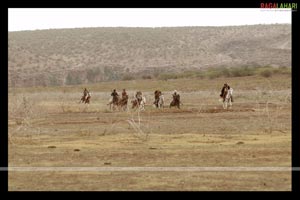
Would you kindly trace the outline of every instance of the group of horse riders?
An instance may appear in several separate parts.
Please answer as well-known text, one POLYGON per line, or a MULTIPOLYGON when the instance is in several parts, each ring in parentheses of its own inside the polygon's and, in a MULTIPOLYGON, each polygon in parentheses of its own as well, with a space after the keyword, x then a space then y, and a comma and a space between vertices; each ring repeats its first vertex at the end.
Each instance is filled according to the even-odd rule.
MULTIPOLYGON (((115 88, 111 94, 112 98, 108 104, 109 105, 118 105, 122 107, 125 109, 127 105, 128 99, 129 98, 125 88, 122 92, 122 97, 120 98, 118 93, 117 92, 115 88)), ((143 98, 142 96, 142 92, 138 91, 137 91, 135 95, 135 99, 132 101, 133 107, 133 108, 138 106, 142 105, 143 98)))
MULTIPOLYGON (((112 98, 113 96, 112 103, 117 103, 119 100, 119 95, 116 91, 116 90, 115 88, 111 94, 112 98)), ((126 101, 128 100, 128 96, 125 89, 123 89, 122 93, 122 97, 120 103, 121 101, 121 103, 126 101)))
MULTIPOLYGON (((172 93, 173 99, 173 100, 171 103, 172 106, 178 106, 179 109, 180 107, 180 96, 176 90, 175 90, 173 94, 172 93)), ((135 95, 136 100, 133 100, 133 107, 137 106, 135 105, 140 105, 143 99, 142 97, 142 93, 141 91, 137 91, 135 95)), ((162 92, 160 90, 156 90, 154 93, 155 101, 152 103, 158 108, 159 106, 159 101, 162 96, 162 92)), ((115 89, 114 89, 111 95, 113 98, 112 104, 118 102, 118 96, 119 96, 115 89)), ((128 96, 125 89, 123 89, 122 96, 121 102, 122 101, 126 101, 128 100, 128 96)))
MULTIPOLYGON (((114 104, 127 103, 128 99, 128 95, 125 89, 123 89, 122 94, 121 100, 119 100, 119 95, 116 90, 115 88, 111 94, 112 98, 112 103, 114 104)), ((179 108, 180 108, 181 100, 180 102, 180 97, 179 93, 175 90, 172 95, 173 99, 173 100, 170 105, 170 107, 172 106, 176 106, 179 108)), ((85 88, 84 87, 83 95, 81 99, 81 102, 88 103, 91 97, 90 92, 85 88)), ((224 83, 223 87, 222 87, 220 96, 223 100, 224 103, 225 99, 227 93, 226 91, 230 90, 230 86, 226 83, 224 83)), ((155 101, 152 103, 158 108, 159 106, 159 102, 161 95, 162 97, 162 93, 160 90, 156 90, 154 93, 155 101)), ((137 91, 135 95, 136 101, 137 104, 140 105, 142 100, 142 93, 141 91, 137 91)), ((233 98, 231 94, 230 97, 231 102, 233 102, 233 98)))

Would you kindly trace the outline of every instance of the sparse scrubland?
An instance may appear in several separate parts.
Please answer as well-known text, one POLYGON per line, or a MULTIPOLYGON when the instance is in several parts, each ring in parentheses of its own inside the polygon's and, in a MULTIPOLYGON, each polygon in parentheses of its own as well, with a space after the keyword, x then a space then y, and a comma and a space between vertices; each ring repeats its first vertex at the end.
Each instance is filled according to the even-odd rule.
POLYGON ((9 171, 9 191, 28 190, 62 190, 66 191, 83 190, 155 190, 216 191, 225 190, 234 191, 245 190, 249 191, 266 190, 287 191, 291 190, 291 171, 257 171, 254 167, 291 167, 291 24, 285 24, 218 27, 135 28, 95 28, 61 29, 8 32, 8 123, 9 167, 22 167, 21 171, 13 170, 9 171), (126 88, 130 101, 138 90, 142 91, 146 98, 146 110, 111 111, 107 104, 113 88, 120 92, 126 88), (234 102, 232 109, 224 110, 219 98, 220 91, 224 83, 228 83, 233 89, 234 102), (244 167, 249 167, 249 171, 187 171, 188 167, 244 167), (166 170, 146 171, 116 171, 117 167, 183 167, 178 171, 166 170), (154 90, 161 90, 165 98, 165 107, 160 109, 153 108, 154 90), (180 93, 182 104, 180 109, 169 107, 174 89, 180 93), (90 105, 79 103, 84 87, 91 91, 91 101, 90 105), (24 167, 50 167, 40 171, 30 170, 26 171, 24 167), (108 171, 92 170, 94 166, 108 171), (54 167, 63 167, 56 171, 54 167), (86 167, 83 171, 77 167, 86 167))
MULTIPOLYGON (((259 74, 267 69, 262 69, 249 76, 217 77, 213 79, 194 77, 160 80, 147 79, 106 82, 76 86, 50 87, 37 87, 9 88, 9 166, 14 167, 178 167, 291 167, 291 75, 272 71, 271 77, 259 74), (130 109, 126 111, 110 111, 107 105, 111 90, 115 88, 119 92, 124 88, 128 89, 129 99, 133 98, 134 92, 140 89, 147 98, 146 110, 140 112, 130 109), (232 109, 224 110, 219 99, 220 88, 226 81, 234 90, 234 102, 232 109), (161 89, 165 97, 166 107, 161 110, 153 108, 152 104, 154 100, 153 92, 157 89, 161 89), (168 108, 174 88, 180 92, 183 105, 181 110, 168 108), (92 92, 91 105, 78 104, 84 86, 92 92)), ((195 171, 112 171, 9 171, 9 190, 151 190, 291 190, 291 171, 240 171, 236 172, 224 171, 213 172, 195 171)))

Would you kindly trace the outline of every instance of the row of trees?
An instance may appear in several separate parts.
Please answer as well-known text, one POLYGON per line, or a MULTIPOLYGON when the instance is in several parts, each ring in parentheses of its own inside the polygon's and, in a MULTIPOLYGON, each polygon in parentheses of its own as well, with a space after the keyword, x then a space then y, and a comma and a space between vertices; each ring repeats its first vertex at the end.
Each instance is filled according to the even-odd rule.
POLYGON ((242 67, 229 67, 210 68, 206 70, 202 70, 186 71, 175 73, 165 73, 167 72, 153 70, 152 72, 142 73, 133 73, 125 72, 120 74, 116 73, 117 68, 105 67, 103 71, 99 68, 90 69, 85 72, 74 72, 74 71, 64 74, 49 74, 51 75, 42 74, 29 78, 22 79, 21 77, 17 77, 9 80, 9 85, 13 87, 19 85, 20 83, 11 80, 17 80, 21 82, 25 82, 27 85, 32 86, 38 85, 45 86, 74 85, 90 83, 95 83, 104 81, 119 80, 127 81, 131 80, 142 79, 151 79, 164 80, 186 78, 214 79, 221 77, 232 77, 257 76, 261 76, 267 78, 271 77, 277 74, 291 74, 291 67, 281 67, 275 68, 270 66, 258 67, 240 66, 242 67))

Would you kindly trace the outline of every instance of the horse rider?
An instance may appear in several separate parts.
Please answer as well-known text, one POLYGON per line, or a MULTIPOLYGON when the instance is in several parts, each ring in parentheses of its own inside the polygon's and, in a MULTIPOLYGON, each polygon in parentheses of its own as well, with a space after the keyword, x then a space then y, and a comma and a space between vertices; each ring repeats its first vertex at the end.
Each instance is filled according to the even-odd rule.
MULTIPOLYGON (((225 100, 225 89, 229 90, 230 88, 230 86, 226 83, 225 82, 221 91, 220 97, 223 98, 223 103, 225 100)), ((231 94, 231 102, 233 102, 233 98, 231 94)))
POLYGON ((119 96, 117 92, 116 93, 116 89, 115 88, 111 94, 112 98, 113 96, 113 103, 119 102, 118 101, 118 96, 119 96))
POLYGON ((122 94, 122 101, 126 102, 125 101, 128 99, 128 96, 125 89, 123 89, 122 94))
POLYGON ((153 104, 157 105, 155 106, 158 107, 158 104, 160 95, 162 95, 161 91, 159 90, 157 90, 154 92, 155 100, 153 104))
POLYGON ((88 94, 88 90, 85 88, 84 87, 83 96, 85 99, 87 95, 88 94))
POLYGON ((142 100, 142 92, 141 91, 137 91, 135 96, 138 102, 138 104, 139 106, 142 100))
POLYGON ((177 100, 179 104, 180 102, 180 96, 177 91, 178 90, 174 90, 174 91, 173 95, 172 93, 173 99, 176 103, 177 100))
POLYGON ((127 94, 125 89, 123 89, 122 94, 122 99, 127 97, 127 94))
POLYGON ((91 97, 90 92, 85 88, 84 87, 83 95, 83 99, 86 100, 90 97, 91 97))

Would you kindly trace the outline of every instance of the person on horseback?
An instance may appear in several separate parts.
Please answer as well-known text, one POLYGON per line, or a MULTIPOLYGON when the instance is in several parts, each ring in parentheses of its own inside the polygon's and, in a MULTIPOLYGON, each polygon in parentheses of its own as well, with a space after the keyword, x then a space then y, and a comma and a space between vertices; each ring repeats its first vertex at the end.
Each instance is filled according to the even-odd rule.
POLYGON ((176 90, 175 90, 172 95, 173 99, 173 101, 171 103, 170 108, 172 104, 172 106, 178 106, 176 107, 180 108, 180 104, 181 104, 180 100, 180 96, 176 90))
POLYGON ((91 92, 87 90, 86 93, 86 99, 91 97, 90 93, 91 92))
POLYGON ((127 94, 125 89, 123 89, 122 94, 122 99, 125 98, 126 98, 127 94))
POLYGON ((225 99, 225 90, 226 90, 228 86, 227 83, 224 83, 223 88, 222 87, 220 97, 223 98, 223 103, 225 99))
POLYGON ((85 99, 87 95, 88 94, 88 90, 85 88, 84 87, 83 96, 85 99))
MULTIPOLYGON (((230 86, 226 83, 225 82, 221 91, 220 97, 223 98, 223 103, 225 100, 225 93, 226 89, 228 91, 230 88, 230 86)), ((231 102, 233 102, 233 98, 231 94, 231 102)))
POLYGON ((80 101, 80 102, 85 103, 89 103, 89 98, 91 97, 89 91, 85 88, 84 87, 83 95, 80 101))
POLYGON ((180 96, 176 90, 175 90, 172 96, 173 96, 173 98, 176 103, 180 103, 180 96))
POLYGON ((142 100, 142 92, 141 91, 137 91, 135 96, 138 102, 138 104, 139 106, 142 100))
POLYGON ((157 90, 154 92, 155 100, 153 104, 155 104, 156 107, 158 107, 158 104, 160 95, 162 95, 161 91, 159 90, 157 90))
POLYGON ((115 88, 111 94, 112 98, 113 96, 113 103, 117 103, 118 101, 118 96, 119 96, 117 92, 116 93, 116 89, 115 88))
POLYGON ((122 94, 122 102, 124 102, 128 100, 128 96, 125 89, 123 89, 122 94))
POLYGON ((177 91, 175 89, 173 95, 172 93, 173 99, 177 99, 177 98, 179 95, 177 91))

